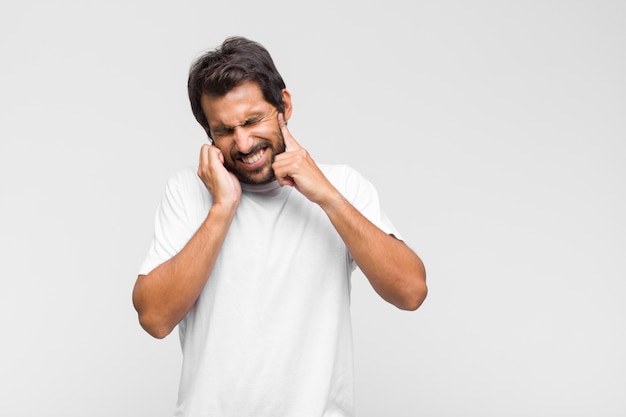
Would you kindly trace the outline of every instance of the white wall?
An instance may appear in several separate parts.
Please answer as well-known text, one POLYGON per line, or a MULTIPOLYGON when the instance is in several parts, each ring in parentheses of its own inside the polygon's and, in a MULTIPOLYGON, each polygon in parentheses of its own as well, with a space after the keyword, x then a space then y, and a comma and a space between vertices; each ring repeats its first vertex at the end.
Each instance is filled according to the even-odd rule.
POLYGON ((0 359, 1 416, 170 416, 175 401, 180 358, 176 334, 158 342, 140 330, 129 298, 137 269, 151 236, 152 219, 167 177, 178 168, 196 163, 197 150, 205 138, 189 111, 185 88, 188 65, 200 51, 216 46, 228 35, 244 35, 259 41, 270 50, 292 93, 296 107, 290 130, 318 161, 350 163, 377 185, 387 212, 412 247, 424 257, 429 273, 430 295, 420 311, 403 313, 379 300, 360 273, 354 276, 353 304, 359 417, 468 416, 626 416, 626 269, 623 262, 626 245, 626 81, 626 5, 620 1, 416 2, 298 2, 104 1, 4 1, 0 7, 0 324, 3 334, 0 359))

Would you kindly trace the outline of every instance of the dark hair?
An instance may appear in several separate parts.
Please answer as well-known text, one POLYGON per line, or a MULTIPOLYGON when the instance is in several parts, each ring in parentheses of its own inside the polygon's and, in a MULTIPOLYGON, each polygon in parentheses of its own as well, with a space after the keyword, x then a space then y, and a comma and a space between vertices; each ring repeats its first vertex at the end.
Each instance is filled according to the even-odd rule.
POLYGON ((200 56, 191 66, 188 81, 188 93, 193 114, 197 120, 211 138, 209 126, 201 105, 201 94, 206 94, 220 97, 225 95, 234 88, 246 82, 251 81, 255 82, 261 89, 264 99, 278 109, 279 113, 284 111, 282 96, 282 91, 285 87, 285 83, 277 70, 269 53, 261 44, 242 37, 230 37, 225 40, 221 46, 200 56))

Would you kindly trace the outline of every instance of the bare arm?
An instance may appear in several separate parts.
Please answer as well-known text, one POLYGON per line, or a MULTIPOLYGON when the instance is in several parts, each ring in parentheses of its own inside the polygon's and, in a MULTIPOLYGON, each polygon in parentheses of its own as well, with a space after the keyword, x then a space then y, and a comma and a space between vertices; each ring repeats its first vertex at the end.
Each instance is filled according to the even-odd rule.
POLYGON ((236 178, 225 170, 221 153, 215 147, 204 145, 201 151, 200 163, 198 174, 205 183, 214 197, 214 203, 205 220, 189 241, 179 253, 153 270, 147 275, 140 275, 136 281, 133 293, 133 303, 139 315, 139 320, 143 328, 154 337, 162 338, 168 335, 193 306, 205 285, 212 270, 233 218, 241 196, 241 188, 236 178))
POLYGON ((288 151, 277 156, 273 167, 280 184, 293 186, 313 202, 317 203, 326 213, 345 243, 357 264, 378 294, 384 299, 401 309, 414 310, 421 305, 427 295, 426 276, 424 266, 420 258, 407 246, 401 241, 385 233, 368 220, 342 196, 321 172, 306 150, 299 146, 287 129, 283 119, 279 115, 279 122, 288 151))
POLYGON ((406 310, 416 310, 423 302, 427 294, 425 271, 422 261, 412 250, 401 241, 392 236, 385 233, 373 224, 342 197, 338 196, 321 205, 346 244, 355 261, 375 290, 382 298, 399 308, 406 310))

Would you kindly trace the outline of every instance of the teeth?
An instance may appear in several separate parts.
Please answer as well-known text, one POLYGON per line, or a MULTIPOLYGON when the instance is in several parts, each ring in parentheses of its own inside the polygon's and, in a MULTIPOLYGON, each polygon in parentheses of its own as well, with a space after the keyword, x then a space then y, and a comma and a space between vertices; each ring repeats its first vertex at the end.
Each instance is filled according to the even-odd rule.
POLYGON ((257 161, 262 157, 264 153, 264 149, 262 149, 257 152, 247 157, 242 157, 242 161, 247 164, 251 164, 257 161))

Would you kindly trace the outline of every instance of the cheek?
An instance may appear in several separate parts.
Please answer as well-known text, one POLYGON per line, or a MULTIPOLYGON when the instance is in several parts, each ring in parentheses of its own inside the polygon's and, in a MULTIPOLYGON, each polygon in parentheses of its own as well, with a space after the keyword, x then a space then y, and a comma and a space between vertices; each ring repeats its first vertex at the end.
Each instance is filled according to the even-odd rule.
POLYGON ((272 148, 276 150, 280 150, 283 146, 283 139, 280 130, 276 124, 276 127, 269 126, 264 128, 260 128, 250 132, 250 134, 253 138, 256 143, 263 142, 269 144, 272 148))
POLYGON ((276 134, 276 137, 274 145, 277 154, 284 152, 285 152, 286 148, 285 145, 284 138, 281 131, 279 129, 276 134))
POLYGON ((267 129, 265 137, 270 140, 274 148, 279 151, 283 148, 284 148, 284 142, 282 134, 278 126, 276 124, 275 128, 271 128, 267 129))

